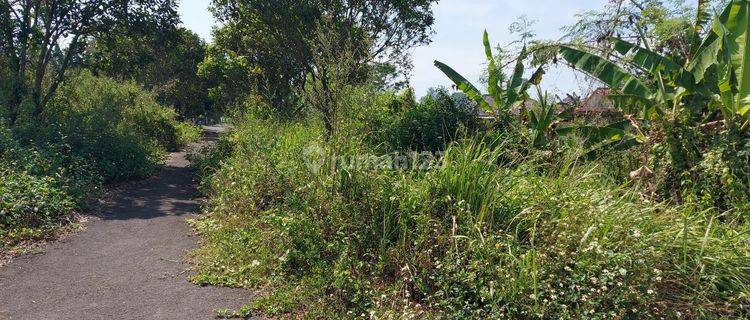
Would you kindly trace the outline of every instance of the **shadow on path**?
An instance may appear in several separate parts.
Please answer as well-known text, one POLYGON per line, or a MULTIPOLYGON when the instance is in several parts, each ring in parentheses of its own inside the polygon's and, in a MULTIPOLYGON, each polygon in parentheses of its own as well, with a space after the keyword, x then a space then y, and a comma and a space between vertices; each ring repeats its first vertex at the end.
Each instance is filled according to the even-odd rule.
MULTIPOLYGON (((184 220, 199 211, 193 172, 189 167, 184 152, 171 154, 166 167, 156 177, 136 183, 117 193, 112 201, 101 206, 99 218, 87 223, 86 229, 67 240, 46 246, 44 254, 22 257, 0 269, 0 319, 212 319, 216 308, 237 308, 249 302, 252 297, 247 290, 196 286, 188 282, 189 266, 183 260, 185 253, 197 246, 197 239, 184 220)), ((206 141, 214 141, 217 136, 216 130, 206 133, 206 141)))

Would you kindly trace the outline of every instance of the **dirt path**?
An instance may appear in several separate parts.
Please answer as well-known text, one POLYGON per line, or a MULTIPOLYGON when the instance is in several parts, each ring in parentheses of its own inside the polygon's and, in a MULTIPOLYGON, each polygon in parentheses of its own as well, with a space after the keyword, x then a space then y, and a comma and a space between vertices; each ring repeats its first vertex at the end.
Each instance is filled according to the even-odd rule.
MULTIPOLYGON (((87 223, 86 229, 64 241, 46 246, 44 254, 18 258, 7 266, 0 268, 0 319, 209 319, 214 317, 213 310, 217 308, 237 308, 250 301, 250 294, 243 290, 194 286, 188 282, 189 267, 184 261, 184 254, 197 245, 197 239, 185 222, 186 217, 198 212, 198 203, 193 199, 196 194, 192 174, 183 152, 172 154, 165 169, 156 177, 130 186, 115 196, 112 201, 103 205, 101 217, 87 223)), ((207 134, 207 141, 215 138, 215 129, 207 134)))

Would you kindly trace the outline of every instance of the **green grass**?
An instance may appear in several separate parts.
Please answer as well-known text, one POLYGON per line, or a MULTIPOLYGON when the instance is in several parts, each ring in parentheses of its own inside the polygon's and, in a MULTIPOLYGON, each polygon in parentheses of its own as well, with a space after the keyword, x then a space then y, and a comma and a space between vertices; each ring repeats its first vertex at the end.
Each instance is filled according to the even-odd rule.
POLYGON ((331 168, 328 163, 316 172, 309 171, 302 155, 308 146, 317 145, 330 154, 351 155, 371 153, 372 149, 358 139, 334 138, 327 143, 317 122, 283 123, 252 118, 237 123, 234 131, 224 136, 218 147, 197 163, 204 173, 204 189, 210 197, 205 216, 192 222, 204 239, 204 245, 192 254, 197 265, 196 283, 253 288, 267 294, 253 308, 268 314, 300 314, 309 317, 354 317, 521 318, 589 319, 692 318, 747 318, 750 288, 750 228, 744 210, 704 210, 691 205, 677 206, 645 200, 638 185, 618 182, 605 163, 579 163, 570 151, 551 156, 545 152, 517 153, 512 135, 466 139, 447 148, 443 166, 427 172, 331 168))

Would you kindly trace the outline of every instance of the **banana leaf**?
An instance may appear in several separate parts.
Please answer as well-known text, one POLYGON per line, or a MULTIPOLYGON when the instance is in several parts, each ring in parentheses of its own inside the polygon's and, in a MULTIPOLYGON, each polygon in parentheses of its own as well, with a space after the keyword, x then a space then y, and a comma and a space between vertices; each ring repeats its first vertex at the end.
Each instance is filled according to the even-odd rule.
POLYGON ((620 90, 622 94, 637 96, 646 99, 650 99, 652 95, 651 90, 636 77, 614 63, 599 56, 566 46, 561 46, 559 50, 563 58, 572 66, 603 82, 612 89, 620 90))
POLYGON ((695 23, 693 29, 693 33, 691 36, 691 44, 690 51, 691 57, 695 55, 701 43, 701 35, 709 24, 711 20, 711 14, 710 12, 712 0, 698 0, 698 4, 696 7, 696 16, 695 23))
POLYGON ((498 84, 501 80, 498 74, 500 72, 497 68, 497 64, 493 55, 488 33, 485 29, 483 37, 483 41, 485 52, 486 57, 488 61, 488 90, 489 94, 492 98, 496 106, 501 105, 502 99, 501 93, 501 89, 498 84))
POLYGON ((711 30, 701 44, 695 51, 691 60, 687 68, 693 75, 696 84, 704 80, 705 74, 710 67, 718 62, 719 54, 727 42, 728 31, 725 25, 729 18, 732 6, 731 2, 720 16, 716 17, 713 22, 711 30))
POLYGON ((472 100, 476 102, 483 110, 491 111, 491 107, 484 99, 484 97, 480 91, 470 82, 450 67, 439 61, 435 61, 434 64, 439 69, 463 92, 472 100))
POLYGON ((617 122, 604 126, 595 126, 587 125, 562 127, 556 130, 557 133, 562 136, 573 134, 575 134, 585 138, 586 146, 592 146, 600 144, 604 142, 621 141, 627 136, 627 129, 631 124, 629 120, 625 120, 617 122))
POLYGON ((630 62, 634 65, 654 75, 655 75, 662 71, 669 73, 681 71, 682 67, 670 59, 650 50, 638 46, 618 38, 611 38, 615 51, 624 56, 628 55, 632 55, 630 62))
POLYGON ((527 50, 525 46, 524 46, 520 54, 519 54, 513 74, 508 84, 505 97, 505 106, 503 106, 507 111, 520 100, 521 96, 524 92, 523 87, 524 83, 523 76, 525 69, 523 62, 527 55, 527 50))
POLYGON ((741 116, 745 117, 750 109, 750 68, 750 54, 747 53, 750 48, 750 1, 744 0, 734 0, 729 6, 729 14, 725 23, 726 28, 729 34, 728 50, 724 50, 730 54, 730 60, 734 78, 730 78, 730 82, 736 82, 733 91, 736 94, 734 111, 741 116))

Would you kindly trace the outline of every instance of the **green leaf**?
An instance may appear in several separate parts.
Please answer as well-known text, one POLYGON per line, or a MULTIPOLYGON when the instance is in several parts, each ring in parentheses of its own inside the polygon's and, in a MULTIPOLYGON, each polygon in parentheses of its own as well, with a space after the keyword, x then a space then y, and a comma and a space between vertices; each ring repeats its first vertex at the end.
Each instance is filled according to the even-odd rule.
POLYGON ((485 50, 486 57, 488 61, 488 73, 489 77, 488 82, 488 91, 494 102, 496 106, 500 106, 502 99, 501 94, 501 90, 499 86, 500 78, 498 74, 501 71, 497 69, 497 64, 495 61, 492 51, 491 44, 490 44, 488 32, 485 30, 483 38, 483 42, 485 50))
POLYGON ((643 143, 639 139, 639 136, 628 135, 618 140, 610 140, 603 143, 599 145, 593 147, 586 153, 585 157, 589 160, 595 160, 598 156, 607 151, 621 151, 628 150, 643 143))
POLYGON ((653 93, 636 77, 614 63, 599 56, 566 46, 561 46, 559 50, 563 58, 573 67, 582 71, 603 82, 612 89, 620 90, 622 94, 637 96, 649 100, 653 93))
POLYGON ((629 120, 624 120, 622 121, 613 123, 606 126, 593 126, 587 125, 562 127, 557 130, 557 133, 561 135, 568 135, 574 133, 583 137, 586 139, 586 145, 590 146, 598 144, 608 140, 617 141, 622 140, 626 135, 626 130, 631 124, 629 120))
POLYGON ((508 85, 506 92, 505 98, 506 98, 504 107, 506 111, 510 110, 520 99, 523 92, 523 86, 524 82, 523 78, 523 74, 525 70, 523 62, 527 55, 527 50, 525 45, 522 50, 517 59, 513 74, 508 85))
POLYGON ((524 82, 522 86, 519 90, 519 95, 516 101, 508 101, 508 109, 512 109, 514 108, 528 98, 527 91, 531 88, 532 84, 537 86, 541 83, 542 79, 546 72, 544 66, 540 66, 532 75, 530 79, 524 82))
POLYGON ((481 107, 486 110, 490 111, 491 109, 490 105, 485 101, 481 92, 472 84, 462 76, 450 67, 439 61, 435 61, 434 63, 436 67, 442 71, 454 84, 472 100, 476 102, 481 107))
POLYGON ((711 19, 710 9, 712 1, 710 0, 698 0, 698 4, 696 7, 696 16, 695 23, 693 29, 693 33, 691 36, 691 46, 690 51, 691 55, 695 55, 701 43, 700 37, 704 30, 705 30, 711 19))
POLYGON ((748 101, 750 101, 750 54, 747 53, 750 48, 750 1, 744 0, 740 1, 736 0, 729 5, 729 13, 725 24, 726 28, 729 33, 729 40, 727 51, 730 55, 730 59, 735 78, 737 87, 732 90, 737 93, 736 104, 736 111, 745 114, 749 106, 748 101))
POLYGON ((624 56, 632 55, 630 63, 636 66, 655 75, 662 71, 669 73, 679 71, 682 67, 670 59, 650 50, 638 46, 618 38, 612 38, 615 51, 624 56))
POLYGON ((701 44, 695 51, 691 60, 687 68, 693 75, 696 84, 704 80, 706 72, 710 67, 718 62, 719 54, 725 43, 728 33, 725 24, 730 15, 732 4, 729 4, 722 14, 714 19, 711 30, 701 44))

